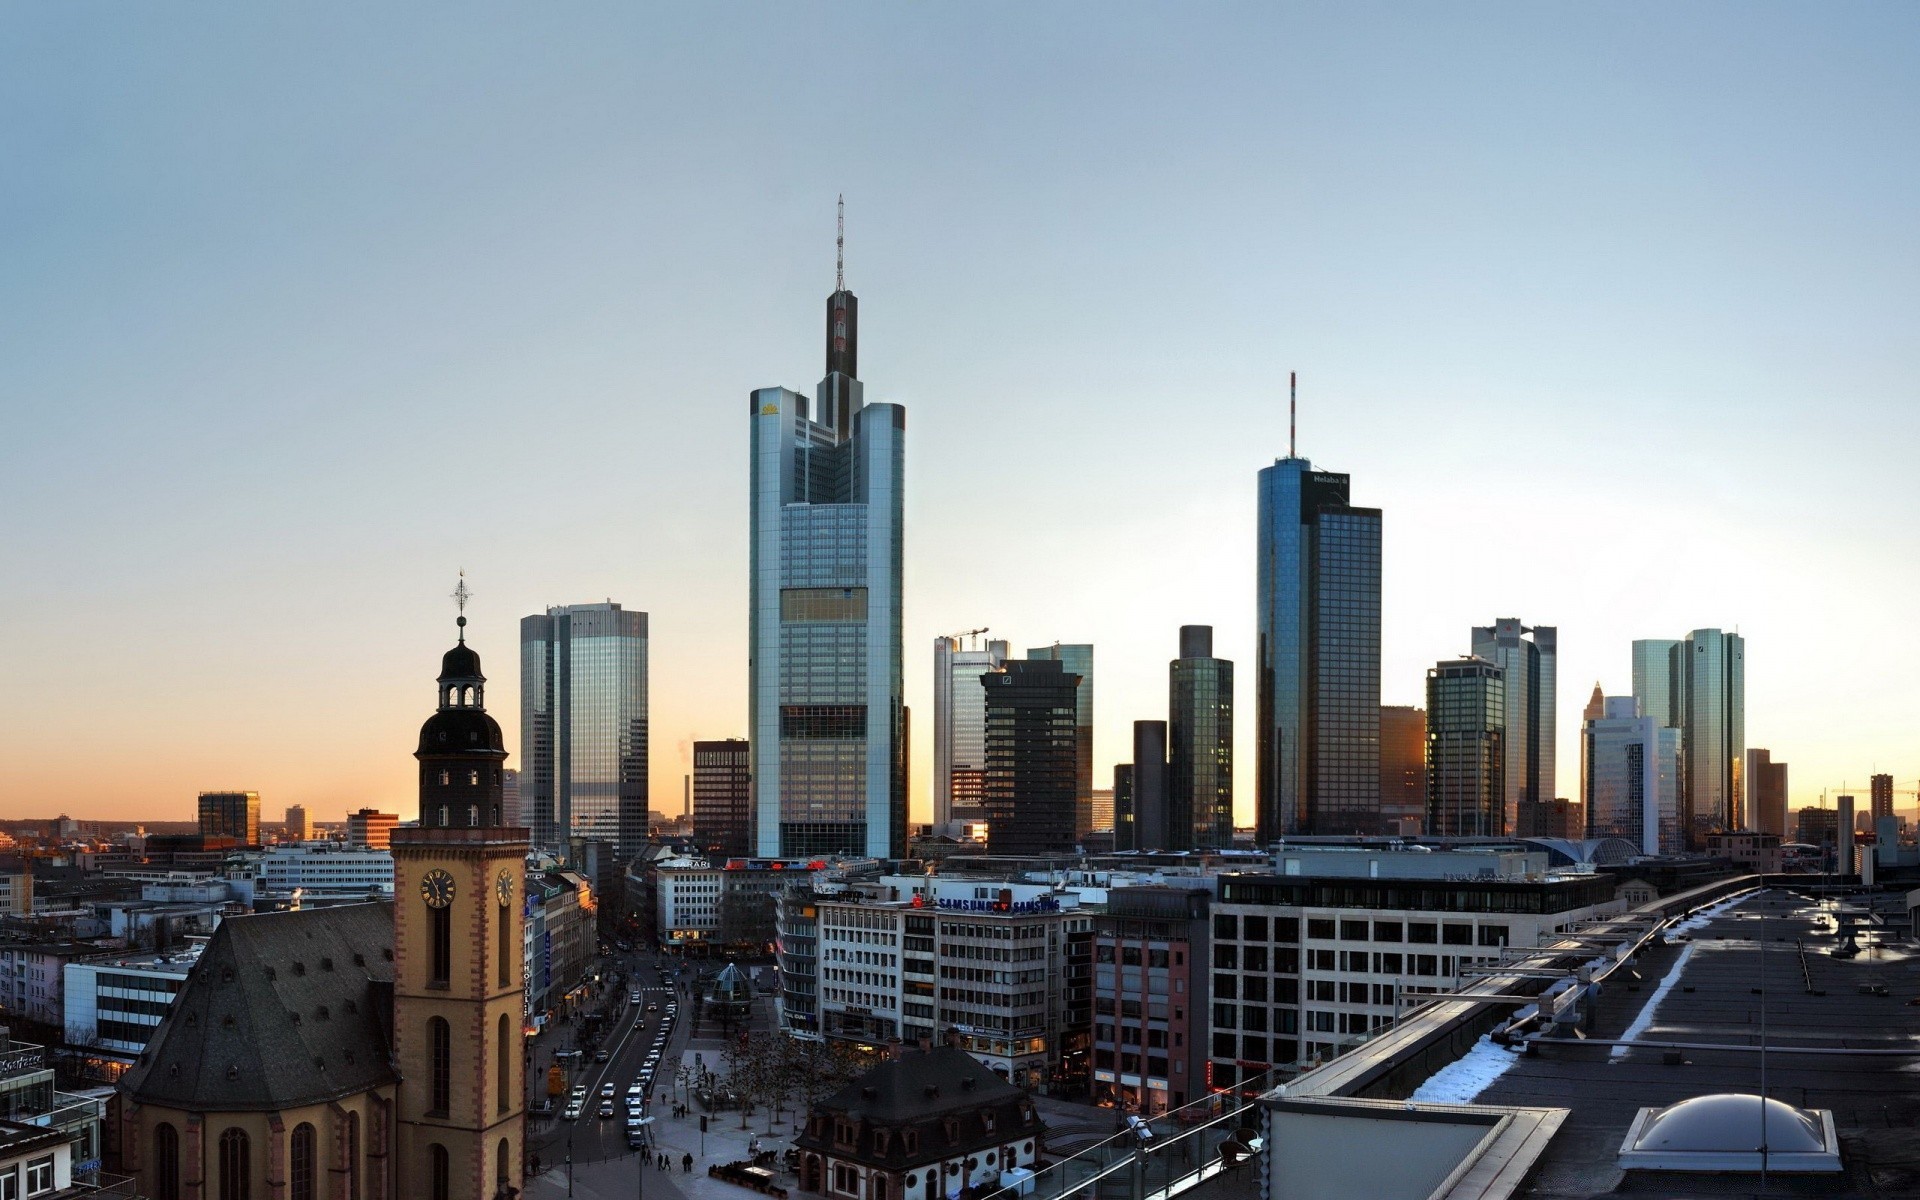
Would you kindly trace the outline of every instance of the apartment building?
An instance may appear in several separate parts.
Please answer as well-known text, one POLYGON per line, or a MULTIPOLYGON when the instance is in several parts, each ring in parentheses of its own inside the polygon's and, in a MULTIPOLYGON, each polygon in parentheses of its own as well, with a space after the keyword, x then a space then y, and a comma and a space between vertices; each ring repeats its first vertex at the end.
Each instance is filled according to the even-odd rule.
POLYGON ((1096 1102, 1146 1114, 1162 1113, 1197 1098, 1204 1091, 1208 1050, 1210 964, 1208 911, 1213 880, 1188 878, 1169 885, 1115 887, 1108 893, 1105 911, 1095 917, 1093 985, 1092 1097, 1096 1102))

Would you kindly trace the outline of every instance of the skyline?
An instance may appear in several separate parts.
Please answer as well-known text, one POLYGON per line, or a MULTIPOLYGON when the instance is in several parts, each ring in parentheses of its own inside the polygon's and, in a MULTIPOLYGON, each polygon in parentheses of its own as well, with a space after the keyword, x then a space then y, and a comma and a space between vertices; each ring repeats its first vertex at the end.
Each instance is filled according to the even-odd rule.
POLYGON ((868 400, 908 408, 904 660, 914 822, 930 820, 932 638, 982 625, 1013 645, 1092 642, 1098 656, 1094 787, 1130 756, 1133 720, 1162 720, 1180 625, 1208 624, 1237 672, 1236 824, 1252 820, 1255 473, 1287 452, 1286 372, 1301 372, 1300 455, 1351 475, 1353 503, 1384 511, 1381 703, 1422 704, 1426 668, 1467 651, 1472 626, 1515 615, 1560 629, 1556 794, 1577 798, 1577 716, 1593 683, 1630 695, 1630 642, 1717 626, 1748 638, 1747 742, 1790 764, 1790 809, 1877 771, 1919 778, 1920 640, 1901 604, 1920 587, 1920 503, 1904 474, 1915 436, 1920 240, 1904 213, 1920 167, 1890 152, 1920 109, 1903 57, 1920 17, 1892 6, 1828 14, 1710 5, 1676 14, 1531 14, 1519 21, 1244 11, 1022 14, 1021 40, 955 14, 625 14, 608 7, 443 27, 418 14, 150 13, 78 5, 9 12, 0 78, 11 172, 0 193, 19 256, 0 278, 0 397, 15 397, 0 461, 1 559, 0 719, 14 736, 0 771, 0 815, 189 820, 199 791, 241 786, 324 819, 366 805, 414 816, 413 743, 435 661, 453 642, 450 580, 469 571, 472 645, 492 666, 490 712, 518 731, 517 622, 550 606, 612 600, 649 615, 654 806, 675 812, 693 740, 747 734, 745 393, 815 379, 820 297, 832 289, 833 196, 849 196, 847 285, 862 297, 868 400), (826 46, 888 66, 863 78, 809 79, 784 67, 826 46))

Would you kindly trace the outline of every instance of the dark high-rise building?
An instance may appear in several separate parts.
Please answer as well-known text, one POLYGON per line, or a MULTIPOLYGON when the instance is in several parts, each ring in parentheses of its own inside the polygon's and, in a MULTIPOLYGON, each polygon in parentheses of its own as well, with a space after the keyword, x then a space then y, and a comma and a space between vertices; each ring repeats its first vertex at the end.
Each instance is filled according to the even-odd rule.
POLYGON ((1870 816, 1874 821, 1894 815, 1893 800, 1893 779, 1891 774, 1873 774, 1870 779, 1870 816))
POLYGON ((1428 771, 1429 794, 1426 833, 1441 836, 1509 836, 1504 809, 1504 687, 1500 667, 1481 659, 1468 658, 1438 663, 1427 675, 1428 771))
POLYGON ((1505 828, 1517 829, 1520 804, 1548 802, 1556 798, 1556 752, 1557 628, 1524 626, 1518 618, 1505 618, 1488 627, 1473 627, 1471 634, 1471 654, 1500 666, 1506 699, 1504 786, 1505 828))
POLYGON ((1756 829, 1785 838, 1791 836, 1788 824, 1788 763, 1772 761, 1770 751, 1764 748, 1749 748, 1746 757, 1746 779, 1752 823, 1756 829))
POLYGON ((1134 799, 1133 766, 1128 764, 1115 764, 1113 778, 1113 805, 1114 851, 1134 851, 1139 849, 1134 799))
POLYGON ((1349 504, 1349 475, 1314 470, 1309 460, 1289 456, 1259 473, 1257 596, 1257 839, 1263 846, 1288 833, 1368 833, 1380 831, 1379 760, 1381 511, 1349 504))
POLYGON ((532 828, 535 843, 562 852, 578 840, 597 840, 613 845, 622 860, 636 856, 647 841, 649 798, 648 615, 611 602, 550 607, 544 615, 525 616, 520 625, 522 664, 522 748, 521 809, 532 828))
POLYGON ((715 857, 743 857, 751 855, 751 810, 749 800, 750 749, 746 739, 696 741, 693 746, 692 817, 694 839, 700 848, 715 857))
POLYGON ((1074 696, 1079 677, 1063 671, 1058 660, 1014 660, 980 678, 986 699, 985 777, 984 802, 989 826, 988 847, 989 854, 1030 855, 1070 852, 1077 842, 1074 826, 1075 776, 1074 696))
POLYGON ((503 765, 508 755, 499 725, 484 709, 484 678, 478 653, 464 643, 465 615, 459 616, 460 641, 444 655, 438 682, 438 709, 422 726, 415 756, 420 765, 420 826, 435 828, 505 826, 503 765))
POLYGON ((1134 848, 1140 850, 1166 850, 1171 837, 1169 830, 1169 784, 1167 754, 1168 730, 1166 721, 1135 721, 1133 727, 1134 760, 1132 764, 1130 797, 1132 803, 1134 848))
POLYGON ((1389 832, 1411 833, 1420 831, 1424 826, 1427 796, 1426 767, 1426 712, 1417 706, 1382 706, 1380 710, 1381 771, 1380 776, 1381 814, 1389 832))
POLYGON ((840 854, 905 858, 907 830, 907 736, 902 673, 904 407, 866 401, 857 374, 857 300, 841 280, 827 302, 826 372, 812 398, 784 388, 762 388, 751 393, 749 688, 752 803, 757 854, 770 857, 840 854))
POLYGON ((1233 663, 1212 655, 1212 626, 1195 626, 1180 628, 1180 656, 1170 663, 1168 845, 1166 849, 1214 849, 1231 847, 1233 836, 1233 663))
POLYGON ((1075 697, 1076 779, 1075 822, 1076 834, 1083 834, 1092 827, 1094 683, 1094 647, 1090 644, 1068 644, 1056 643, 1050 646, 1028 649, 1027 656, 1030 660, 1058 660, 1065 671, 1080 677, 1075 697))
POLYGON ((259 826, 260 800, 259 793, 250 791, 211 791, 200 793, 198 799, 199 830, 202 837, 230 837, 243 846, 260 846, 259 826))

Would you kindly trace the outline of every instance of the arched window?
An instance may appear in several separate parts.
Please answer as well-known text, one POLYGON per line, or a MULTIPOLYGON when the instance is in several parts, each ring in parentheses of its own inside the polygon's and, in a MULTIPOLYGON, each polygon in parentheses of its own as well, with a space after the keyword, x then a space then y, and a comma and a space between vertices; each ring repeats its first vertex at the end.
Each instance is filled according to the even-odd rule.
POLYGON ((508 1186, 509 1175, 510 1152, 508 1139, 503 1137, 499 1141, 497 1146, 496 1163, 497 1191, 504 1194, 508 1186))
POLYGON ((450 772, 443 770, 439 774, 439 784, 446 787, 450 782, 450 772))
POLYGON ((478 787, 480 783, 480 776, 478 770, 469 770, 469 786, 474 787, 478 787))
POLYGON ((479 809, 477 805, 469 805, 468 810, 469 826, 476 827, 479 825, 479 809))
POLYGON ((155 1200, 180 1200, 179 1175, 179 1143, 177 1130, 169 1123, 163 1122, 155 1126, 152 1182, 155 1200))
POLYGON ((504 988, 510 986, 512 978, 511 964, 513 958, 511 908, 511 904, 500 906, 497 911, 497 986, 504 988))
POLYGON ((449 806, 444 804, 439 807, 439 819, 438 824, 441 828, 450 826, 449 811, 449 806))
POLYGON ((289 1143, 289 1166, 290 1200, 316 1200, 316 1133, 313 1124, 302 1122, 293 1129, 289 1143))
POLYGON ((509 1111, 511 1090, 510 1067, 510 1023, 508 1015, 503 1013, 498 1017, 496 1054, 497 1062, 497 1113, 504 1114, 509 1111))
POLYGON ((430 1146, 430 1200, 450 1200, 450 1163, 448 1151, 443 1145, 435 1143, 430 1146))
POLYGON ((347 1121, 347 1161, 346 1165, 347 1181, 347 1200, 361 1200, 360 1116, 358 1112, 350 1112, 347 1121))
POLYGON ((427 907, 427 915, 430 950, 430 985, 445 987, 451 982, 451 932, 450 927, 451 909, 427 907))
POLYGON ((442 1017, 433 1017, 428 1022, 428 1038, 430 1065, 431 1110, 435 1115, 446 1116, 450 1110, 451 1080, 451 1049, 450 1024, 442 1017))
POLYGON ((217 1178, 218 1200, 250 1200, 250 1143, 247 1133, 239 1127, 230 1127, 221 1134, 218 1143, 218 1171, 217 1178))

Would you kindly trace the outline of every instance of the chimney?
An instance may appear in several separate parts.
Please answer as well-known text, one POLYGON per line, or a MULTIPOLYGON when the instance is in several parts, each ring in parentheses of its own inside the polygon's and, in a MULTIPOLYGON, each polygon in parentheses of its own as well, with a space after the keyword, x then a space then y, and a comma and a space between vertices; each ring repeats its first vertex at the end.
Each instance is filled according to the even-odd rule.
POLYGON ((889 1042, 889 1056, 894 1061, 903 1060, 906 1056, 906 1047, 904 1042, 896 1037, 889 1042))
POLYGON ((922 1034, 917 1040, 918 1046, 922 1053, 930 1053, 933 1045, 931 1036, 922 1034))

